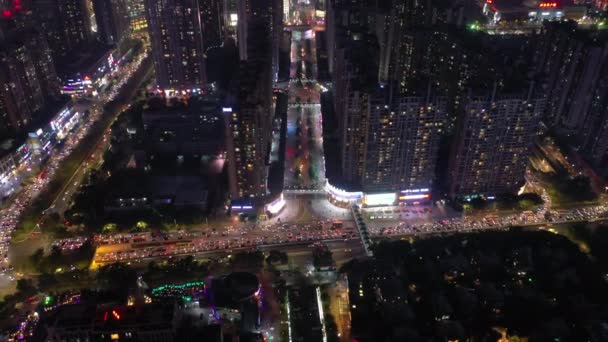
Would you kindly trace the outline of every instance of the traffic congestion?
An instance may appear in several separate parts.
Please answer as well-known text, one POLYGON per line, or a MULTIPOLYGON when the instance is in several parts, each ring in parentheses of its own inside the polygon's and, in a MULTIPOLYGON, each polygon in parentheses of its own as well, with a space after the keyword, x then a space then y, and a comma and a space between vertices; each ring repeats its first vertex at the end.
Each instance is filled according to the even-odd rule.
POLYGON ((94 258, 94 265, 110 263, 135 261, 139 259, 164 257, 195 254, 205 252, 254 248, 265 245, 312 243, 318 241, 346 240, 359 238, 352 224, 339 221, 325 220, 327 221, 315 221, 304 224, 261 224, 256 226, 255 224, 225 227, 222 231, 215 230, 195 231, 179 231, 164 233, 141 233, 105 235, 98 235, 94 237, 94 243, 99 247, 94 258))
POLYGON ((608 207, 601 205, 566 210, 546 211, 542 210, 530 211, 525 211, 521 213, 506 215, 488 215, 482 218, 464 217, 431 220, 423 222, 410 220, 397 222, 393 220, 387 221, 374 221, 367 225, 370 235, 378 237, 383 236, 395 236, 433 234, 476 231, 491 229, 507 229, 513 226, 518 226, 552 224, 582 221, 591 221, 601 219, 608 218, 608 207))
POLYGON ((137 69, 145 58, 147 54, 143 53, 136 58, 130 65, 126 67, 123 77, 113 89, 106 94, 101 94, 90 108, 89 118, 76 127, 76 131, 66 136, 62 144, 54 149, 50 150, 48 158, 42 172, 25 184, 6 207, 0 211, 0 254, 3 258, 0 262, 0 271, 4 272, 9 268, 8 263, 8 251, 11 241, 12 234, 17 227, 20 217, 26 209, 36 197, 51 181, 64 160, 71 154, 79 143, 89 132, 94 122, 100 119, 103 113, 103 105, 116 97, 123 86, 137 69))

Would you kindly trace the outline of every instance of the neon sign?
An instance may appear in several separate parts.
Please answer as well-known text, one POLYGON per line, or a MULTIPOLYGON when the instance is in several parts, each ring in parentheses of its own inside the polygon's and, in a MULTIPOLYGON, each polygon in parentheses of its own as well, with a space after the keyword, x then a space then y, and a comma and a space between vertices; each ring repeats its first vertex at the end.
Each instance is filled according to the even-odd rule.
POLYGON ((364 198, 363 203, 370 206, 381 205, 391 205, 395 202, 396 198, 396 197, 395 193, 381 193, 379 194, 366 194, 364 198))
POLYGON ((557 3, 555 2, 546 2, 544 3, 540 3, 539 6, 541 8, 555 8, 557 7, 557 3))
POLYGON ((282 210, 285 207, 286 203, 283 194, 282 193, 280 197, 279 198, 272 202, 267 205, 266 206, 266 211, 267 211, 271 214, 276 214, 282 210))
POLYGON ((430 197, 430 195, 428 194, 419 194, 415 195, 409 195, 399 196, 399 200, 407 200, 422 199, 426 199, 430 197))

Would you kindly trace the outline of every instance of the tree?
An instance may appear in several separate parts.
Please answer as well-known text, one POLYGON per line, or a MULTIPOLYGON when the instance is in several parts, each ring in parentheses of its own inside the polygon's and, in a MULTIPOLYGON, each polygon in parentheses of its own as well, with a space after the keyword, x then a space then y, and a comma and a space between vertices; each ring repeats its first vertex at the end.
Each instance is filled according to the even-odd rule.
POLYGON ((143 221, 138 221, 136 224, 136 228, 140 230, 144 230, 148 228, 149 224, 147 222, 143 221))
POLYGON ((281 251, 275 250, 271 250, 269 253, 268 257, 266 259, 267 264, 270 265, 278 263, 281 264, 287 264, 288 260, 288 256, 287 253, 281 251))
POLYGON ((31 279, 19 279, 17 282, 16 287, 18 291, 22 296, 27 297, 32 295, 36 293, 37 291, 31 279))
POLYGON ((114 223, 108 223, 103 226, 102 231, 104 233, 110 233, 116 231, 117 227, 118 226, 114 223))
POLYGON ((321 243, 318 243, 314 245, 312 254, 313 258, 313 263, 314 267, 318 270, 322 268, 331 267, 334 265, 333 257, 332 253, 326 245, 321 243))
POLYGON ((54 274, 46 273, 46 272, 41 274, 38 278, 38 285, 41 290, 47 290, 51 288, 57 284, 58 282, 57 278, 54 274))
POLYGON ((264 254, 260 251, 244 251, 246 252, 235 253, 231 258, 231 264, 233 268, 258 269, 262 268, 264 259, 264 254))
POLYGON ((121 263, 115 263, 101 267, 98 272, 96 277, 98 284, 107 289, 113 291, 117 294, 124 297, 128 294, 129 289, 135 286, 137 275, 135 271, 126 265, 121 263))
POLYGON ((30 257, 30 262, 31 260, 32 264, 36 265, 42 262, 44 257, 44 252, 43 248, 38 248, 30 257))

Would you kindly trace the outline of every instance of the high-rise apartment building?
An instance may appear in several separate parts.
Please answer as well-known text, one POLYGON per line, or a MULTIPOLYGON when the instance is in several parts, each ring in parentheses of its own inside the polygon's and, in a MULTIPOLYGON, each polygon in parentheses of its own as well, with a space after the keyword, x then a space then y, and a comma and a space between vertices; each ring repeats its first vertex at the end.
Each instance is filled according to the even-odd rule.
POLYGON ((225 36, 223 4, 223 0, 201 0, 201 16, 203 32, 204 48, 206 50, 212 47, 221 45, 225 36))
POLYGON ((203 87, 206 82, 206 74, 204 58, 202 27, 198 0, 145 0, 146 15, 156 74, 157 86, 162 89, 197 89, 203 87))
POLYGON ((279 50, 283 30, 282 11, 282 0, 238 0, 238 18, 237 37, 239 49, 239 53, 241 60, 258 60, 271 59, 271 67, 272 79, 276 80, 278 76, 279 50))
POLYGON ((93 5, 97 27, 98 38, 104 43, 110 45, 117 45, 129 34, 130 26, 127 4, 125 0, 93 0, 93 5))
POLYGON ((85 0, 42 0, 31 3, 32 10, 42 30, 46 35, 47 39, 56 59, 64 57, 78 49, 87 48, 91 42, 93 34, 91 30, 90 14, 85 0))
POLYGON ((345 185, 367 192, 380 192, 427 188, 433 185, 440 138, 443 133, 446 116, 446 98, 435 95, 428 81, 416 91, 401 93, 389 83, 385 85, 378 82, 378 58, 377 49, 372 48, 376 41, 373 34, 365 33, 352 33, 341 32, 336 45, 342 47, 335 50, 334 83, 334 105, 338 122, 340 138, 341 172, 345 185))
POLYGON ((34 113, 41 110, 47 102, 58 97, 59 93, 59 83, 49 48, 43 34, 32 30, 25 31, 21 30, 18 35, 9 40, 3 42, 4 47, 0 49, 0 121, 2 121, 2 130, 6 133, 14 134, 22 131, 32 119, 34 113))
POLYGON ((145 31, 147 28, 147 23, 145 15, 145 8, 143 0, 127 0, 127 8, 128 16, 129 20, 130 30, 135 33, 145 31))
POLYGON ((451 197, 459 197, 479 195, 492 196, 505 193, 514 193, 523 185, 528 159, 545 105, 545 99, 534 93, 532 87, 525 93, 521 92, 513 94, 502 93, 497 83, 489 95, 469 95, 459 120, 452 149, 449 170, 449 192, 451 197))
POLYGON ((431 96, 430 92, 425 96, 401 96, 389 101, 382 93, 353 97, 361 102, 351 104, 362 109, 357 115, 349 116, 349 126, 342 132, 344 137, 342 170, 346 181, 351 184, 359 185, 364 192, 380 192, 427 188, 431 188, 435 178, 435 168, 438 154, 439 142, 444 127, 446 104, 445 98, 431 96))
POLYGON ((272 81, 270 77, 270 63, 249 61, 241 63, 238 86, 233 97, 223 109, 226 126, 228 171, 231 199, 260 199, 267 195, 268 159, 272 136, 272 81))
POLYGON ((608 34, 597 30, 578 29, 575 23, 547 22, 540 37, 536 53, 536 70, 543 79, 547 97, 546 120, 547 125, 566 129, 574 132, 581 129, 592 102, 592 95, 600 77, 600 71, 608 58, 608 34))

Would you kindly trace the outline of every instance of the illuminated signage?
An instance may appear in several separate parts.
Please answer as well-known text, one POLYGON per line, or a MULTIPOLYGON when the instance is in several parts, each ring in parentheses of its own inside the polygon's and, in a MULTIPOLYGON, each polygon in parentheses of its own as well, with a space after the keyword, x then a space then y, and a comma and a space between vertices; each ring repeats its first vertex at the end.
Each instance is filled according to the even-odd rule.
POLYGON ((43 133, 42 129, 38 129, 36 132, 36 135, 39 136, 43 134, 43 133))
POLYGON ((411 200, 422 199, 426 199, 430 197, 430 195, 426 194, 417 194, 413 195, 407 195, 399 196, 399 200, 411 200))
POLYGON ((428 193, 430 190, 427 188, 422 188, 420 189, 410 189, 401 191, 401 193, 428 193))
POLYGON ((237 26, 238 20, 238 14, 236 13, 231 13, 230 16, 230 26, 237 26))
POLYGON ((557 7, 557 3, 555 2, 546 2, 544 3, 540 3, 539 6, 541 8, 555 8, 557 7))
POLYGON ((361 199, 363 197, 363 193, 361 192, 348 192, 344 190, 336 188, 327 182, 325 188, 326 191, 331 195, 335 197, 340 200, 348 201, 352 201, 361 199))
POLYGON ((316 17, 321 18, 325 18, 325 11, 321 10, 316 10, 315 13, 316 17))
POLYGON ((364 204, 369 206, 384 205, 393 205, 396 199, 396 194, 394 193, 381 193, 379 194, 366 194, 364 197, 363 202, 364 204))
POLYGON ((228 113, 232 112, 232 108, 230 107, 223 107, 222 110, 223 113, 228 113))
POLYGON ((268 204, 265 206, 266 211, 273 215, 278 213, 285 207, 286 203, 284 199, 284 195, 282 193, 279 198, 268 204))

